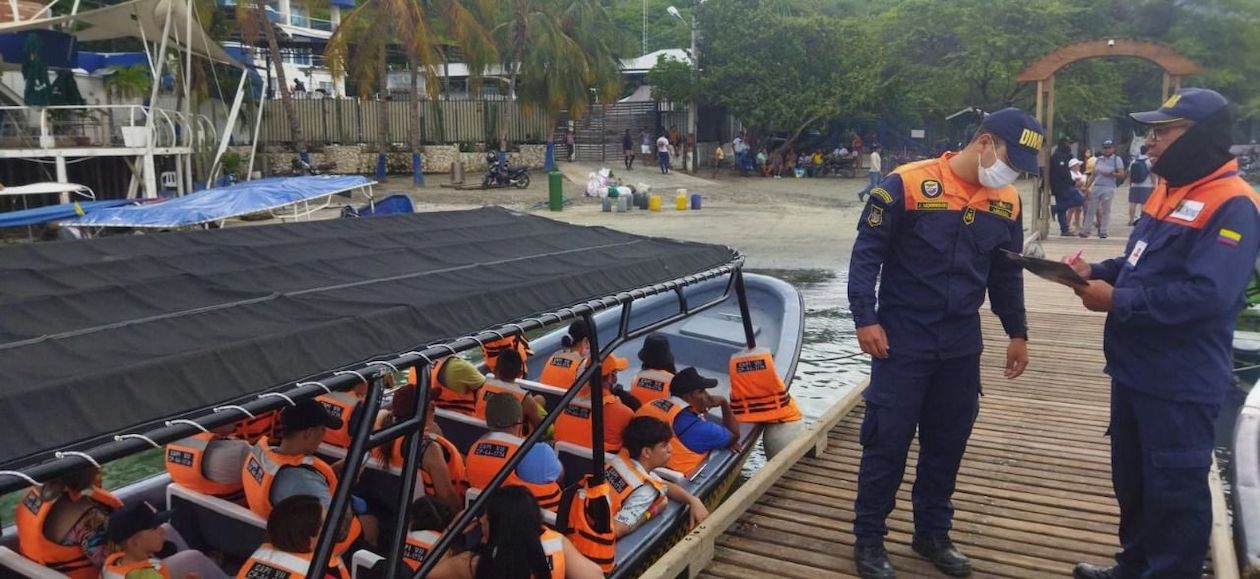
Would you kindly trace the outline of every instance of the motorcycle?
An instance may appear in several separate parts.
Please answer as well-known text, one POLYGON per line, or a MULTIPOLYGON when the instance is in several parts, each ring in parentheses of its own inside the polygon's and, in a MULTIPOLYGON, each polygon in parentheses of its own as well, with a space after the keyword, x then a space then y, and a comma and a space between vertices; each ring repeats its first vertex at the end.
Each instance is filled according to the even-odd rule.
POLYGON ((291 160, 291 174, 294 176, 311 176, 327 174, 333 172, 336 168, 336 163, 326 163, 315 165, 305 162, 300 157, 296 157, 291 160))
POLYGON ((519 189, 525 189, 531 184, 527 166, 512 167, 503 162, 498 161, 497 156, 491 154, 486 156, 489 169, 483 178, 482 187, 488 188, 512 186, 519 189))
POLYGON ((1260 183, 1260 151, 1254 150, 1248 154, 1244 154, 1238 157, 1239 167, 1239 174, 1247 181, 1253 183, 1260 183))

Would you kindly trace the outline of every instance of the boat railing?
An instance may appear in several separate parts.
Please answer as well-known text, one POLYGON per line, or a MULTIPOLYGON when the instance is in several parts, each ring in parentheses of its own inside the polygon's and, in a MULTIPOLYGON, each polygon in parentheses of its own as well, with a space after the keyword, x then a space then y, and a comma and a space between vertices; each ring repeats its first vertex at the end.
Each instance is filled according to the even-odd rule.
POLYGON ((43 107, 19 106, 0 106, 0 113, 4 118, 4 136, 18 137, 18 142, 9 144, 4 148, 30 148, 51 149, 65 147, 82 147, 113 146, 118 139, 127 147, 148 147, 191 146, 195 132, 208 132, 218 135, 211 121, 200 114, 187 115, 178 111, 133 104, 100 105, 55 105, 43 107), (25 140, 31 137, 38 139, 33 142, 25 140), (153 119, 149 126, 150 115, 153 119))
MULTIPOLYGON (((388 376, 415 367, 418 373, 416 412, 412 417, 372 433, 373 421, 360 421, 344 460, 347 465, 364 465, 369 450, 406 436, 398 505, 407 504, 419 465, 419 437, 430 400, 429 367, 440 359, 478 348, 488 340, 520 335, 563 322, 583 319, 593 327, 595 314, 621 307, 617 337, 601 348, 595 331, 591 335, 591 351, 597 352, 600 360, 624 343, 724 303, 734 292, 739 298, 748 345, 753 344, 742 275, 744 257, 733 249, 729 262, 703 272, 594 299, 429 346, 278 386, 251 397, 229 401, 215 407, 191 411, 146 432, 117 434, 112 441, 89 448, 66 449, 52 453, 55 458, 17 471, 0 471, 0 495, 19 491, 33 482, 49 480, 85 464, 99 465, 202 432, 280 409, 288 405, 367 382, 369 387, 364 402, 364 416, 374 416, 380 408, 388 376), (630 317, 636 300, 672 292, 680 305, 678 313, 631 330, 630 317), (718 297, 700 305, 688 304, 685 288, 727 276, 726 287, 718 297)), ((464 529, 489 498, 561 414, 553 411, 541 423, 450 529, 464 529)), ((353 485, 342 484, 335 491, 308 576, 322 576, 353 485)), ((402 568, 401 553, 406 531, 406 509, 400 507, 388 546, 388 577, 395 577, 402 568)), ((558 402, 561 408, 576 398, 582 384, 590 382, 592 400, 603 397, 599 363, 591 363, 558 402)), ((592 476, 598 480, 603 476, 602 408, 595 404, 592 415, 594 458, 592 476)), ((424 576, 453 542, 457 533, 447 533, 434 547, 433 554, 413 576, 424 576)), ((342 475, 353 479, 353 470, 342 475)))

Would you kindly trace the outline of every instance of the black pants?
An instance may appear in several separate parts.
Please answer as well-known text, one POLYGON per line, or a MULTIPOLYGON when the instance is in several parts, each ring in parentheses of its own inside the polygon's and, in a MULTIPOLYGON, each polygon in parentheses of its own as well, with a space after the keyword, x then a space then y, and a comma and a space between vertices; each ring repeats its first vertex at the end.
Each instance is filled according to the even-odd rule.
POLYGON ((1138 390, 1113 382, 1111 393, 1111 455, 1113 486, 1120 509, 1119 537, 1122 550, 1116 555, 1119 579, 1175 579, 1200 577, 1207 552, 1212 524, 1211 501, 1208 478, 1212 458, 1215 422, 1221 405, 1167 400, 1146 395, 1138 390))
POLYGON ((917 431, 920 449, 912 497, 915 533, 935 537, 947 535, 952 526, 953 507, 951 500, 960 464, 978 411, 980 389, 979 354, 944 360, 891 358, 873 360, 871 382, 866 393, 866 413, 859 433, 863 448, 855 507, 854 534, 859 544, 880 543, 887 533, 886 518, 893 510, 898 489, 902 483, 909 449, 917 431))

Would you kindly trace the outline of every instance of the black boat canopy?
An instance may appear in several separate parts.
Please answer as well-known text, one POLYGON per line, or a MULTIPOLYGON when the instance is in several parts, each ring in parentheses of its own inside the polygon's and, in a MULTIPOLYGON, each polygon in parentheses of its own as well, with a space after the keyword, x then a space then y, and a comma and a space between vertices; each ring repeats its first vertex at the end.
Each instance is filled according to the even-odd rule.
POLYGON ((51 451, 84 449, 107 441, 116 433, 146 431, 166 419, 199 414, 219 405, 245 400, 294 381, 432 343, 457 338, 492 326, 630 289, 672 280, 731 263, 737 256, 730 248, 631 235, 603 228, 575 226, 497 208, 352 219, 14 246, 0 250, 0 312, 0 469, 20 469, 48 458, 51 451))

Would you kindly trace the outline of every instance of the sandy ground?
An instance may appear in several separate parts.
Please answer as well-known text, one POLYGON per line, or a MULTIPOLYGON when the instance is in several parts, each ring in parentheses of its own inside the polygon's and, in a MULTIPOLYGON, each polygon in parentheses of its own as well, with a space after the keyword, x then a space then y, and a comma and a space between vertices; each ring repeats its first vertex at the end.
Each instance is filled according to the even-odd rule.
MULTIPOLYGON (((414 188, 408 179, 390 179, 376 187, 376 196, 404 191, 412 195, 420 211, 445 210, 490 205, 499 205, 581 225, 604 226, 638 234, 722 244, 737 248, 747 256, 749 267, 783 269, 808 268, 838 269, 846 265, 862 207, 858 202, 856 193, 865 187, 866 179, 829 178, 777 178, 743 177, 725 172, 713 179, 707 169, 695 177, 677 172, 667 176, 654 169, 614 170, 614 175, 628 184, 644 183, 665 196, 665 208, 660 213, 636 210, 626 213, 603 213, 599 199, 582 197, 587 174, 600 169, 598 164, 564 163, 560 168, 565 175, 564 194, 571 202, 559 213, 546 209, 547 192, 545 174, 535 173, 530 187, 524 190, 460 191, 439 186, 448 178, 444 175, 429 175, 426 188, 414 188), (702 211, 676 211, 672 199, 680 187, 703 195, 702 211)), ((1019 185, 1026 198, 1031 198, 1031 180, 1019 185)))

